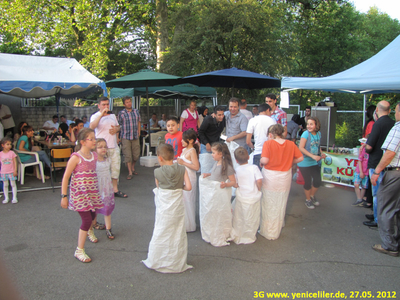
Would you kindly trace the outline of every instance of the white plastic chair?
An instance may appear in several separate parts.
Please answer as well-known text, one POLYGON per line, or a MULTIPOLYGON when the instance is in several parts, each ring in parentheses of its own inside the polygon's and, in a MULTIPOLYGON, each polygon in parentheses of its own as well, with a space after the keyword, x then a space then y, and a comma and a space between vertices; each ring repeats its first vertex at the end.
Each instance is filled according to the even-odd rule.
POLYGON ((18 177, 21 185, 24 185, 25 168, 31 166, 35 166, 36 168, 36 173, 38 174, 40 168, 40 173, 42 180, 43 183, 45 183, 45 179, 43 165, 39 158, 39 156, 37 152, 33 152, 17 150, 13 150, 17 153, 18 167, 18 177), (35 156, 36 161, 35 162, 27 163, 22 163, 20 159, 18 154, 26 154, 30 155, 35 156))
POLYGON ((160 132, 151 133, 143 137, 142 156, 144 156, 145 146, 147 151, 147 156, 149 156, 150 150, 150 148, 155 148, 155 151, 157 151, 158 146, 161 144, 165 143, 165 136, 167 133, 167 131, 158 131, 160 132), (145 142, 145 139, 150 136, 150 141, 149 143, 145 142))
POLYGON ((143 143, 142 150, 142 156, 144 156, 145 147, 146 147, 147 153, 148 156, 149 154, 150 148, 149 143, 146 142, 146 138, 149 137, 148 133, 145 137, 144 135, 142 142, 143 142, 142 145, 143 143))

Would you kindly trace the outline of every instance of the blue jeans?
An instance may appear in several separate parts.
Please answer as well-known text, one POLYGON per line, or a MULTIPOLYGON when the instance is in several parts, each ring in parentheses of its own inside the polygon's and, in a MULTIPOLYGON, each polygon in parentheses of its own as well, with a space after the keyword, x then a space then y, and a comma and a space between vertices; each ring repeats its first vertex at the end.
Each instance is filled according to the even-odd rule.
MULTIPOLYGON (((45 164, 50 168, 51 168, 51 163, 49 158, 46 153, 42 150, 41 151, 37 151, 37 152, 39 156, 39 160, 45 164)), ((31 163, 36 161, 36 160, 35 156, 30 156, 32 157, 23 163, 31 163)))
POLYGON ((261 154, 257 154, 259 155, 254 155, 253 158, 253 165, 256 165, 260 170, 261 172, 262 168, 261 169, 260 164, 261 154))
POLYGON ((206 149, 206 145, 202 144, 201 144, 200 149, 200 154, 209 153, 210 153, 212 152, 208 152, 206 149))
MULTIPOLYGON (((373 186, 371 182, 371 186, 373 199, 373 209, 374 219, 376 223, 378 223, 377 208, 377 196, 378 190, 384 174, 384 172, 381 172, 377 180, 376 185, 377 186, 373 186)), ((371 178, 375 170, 376 169, 369 169, 369 177, 371 178)))

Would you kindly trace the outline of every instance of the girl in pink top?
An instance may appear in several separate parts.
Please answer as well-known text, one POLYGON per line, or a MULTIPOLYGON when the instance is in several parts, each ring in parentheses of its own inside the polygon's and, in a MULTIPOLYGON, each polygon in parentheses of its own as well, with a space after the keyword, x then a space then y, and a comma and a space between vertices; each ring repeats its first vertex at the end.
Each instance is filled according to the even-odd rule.
POLYGON ((9 202, 8 195, 8 181, 10 181, 12 188, 13 198, 12 203, 18 203, 17 196, 17 189, 16 185, 17 175, 17 169, 16 154, 11 150, 12 146, 12 139, 8 137, 4 137, 1 141, 2 152, 0 152, 0 160, 1 166, 0 177, 0 181, 3 181, 3 189, 5 198, 2 203, 5 204, 9 202))
POLYGON ((82 221, 78 236, 78 245, 74 255, 78 260, 84 263, 90 263, 91 259, 85 252, 84 247, 87 237, 93 243, 99 242, 94 234, 93 227, 93 221, 96 215, 96 210, 105 207, 99 193, 97 174, 96 171, 97 153, 93 151, 95 148, 96 142, 94 130, 88 128, 84 128, 78 133, 76 151, 71 156, 69 160, 62 180, 61 197, 61 207, 70 209, 79 213, 82 221), (69 201, 67 195, 69 180, 71 176, 69 201))
POLYGON ((198 127, 200 127, 200 122, 198 113, 196 107, 196 103, 193 99, 190 103, 189 108, 183 111, 180 118, 180 130, 183 132, 189 129, 189 128, 193 128, 197 134, 198 131, 198 127))

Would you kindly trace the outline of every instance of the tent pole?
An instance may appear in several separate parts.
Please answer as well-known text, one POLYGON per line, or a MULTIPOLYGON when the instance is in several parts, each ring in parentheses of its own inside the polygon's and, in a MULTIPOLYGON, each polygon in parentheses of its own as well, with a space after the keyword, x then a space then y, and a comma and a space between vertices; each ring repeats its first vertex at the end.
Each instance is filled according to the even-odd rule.
POLYGON ((366 94, 364 94, 363 97, 363 119, 362 128, 364 127, 365 121, 366 104, 366 94))
POLYGON ((149 112, 149 102, 148 89, 148 85, 146 82, 146 89, 147 105, 147 119, 145 123, 148 124, 148 132, 150 132, 150 126, 149 119, 150 121, 149 112))
POLYGON ((59 118, 59 113, 60 97, 60 93, 56 93, 55 95, 56 99, 56 107, 57 115, 59 118))

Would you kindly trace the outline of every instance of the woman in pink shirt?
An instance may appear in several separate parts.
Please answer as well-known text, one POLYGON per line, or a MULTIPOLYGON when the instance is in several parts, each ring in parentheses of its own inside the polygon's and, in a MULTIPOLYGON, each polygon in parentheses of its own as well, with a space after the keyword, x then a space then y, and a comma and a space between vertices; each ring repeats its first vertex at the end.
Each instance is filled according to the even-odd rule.
POLYGON ((190 103, 189 108, 183 111, 180 118, 180 130, 183 132, 189 129, 189 128, 193 128, 194 129, 196 133, 198 133, 198 129, 200 126, 199 116, 197 111, 196 108, 196 103, 193 99, 190 103))

